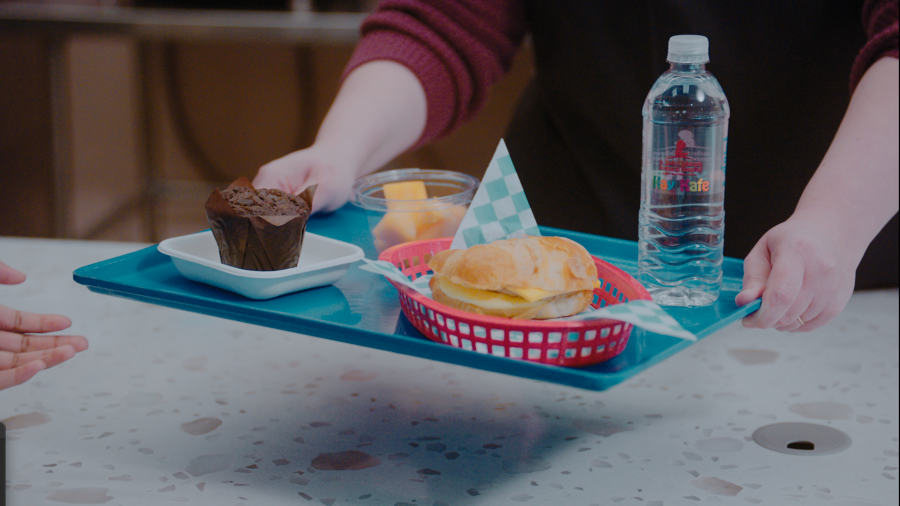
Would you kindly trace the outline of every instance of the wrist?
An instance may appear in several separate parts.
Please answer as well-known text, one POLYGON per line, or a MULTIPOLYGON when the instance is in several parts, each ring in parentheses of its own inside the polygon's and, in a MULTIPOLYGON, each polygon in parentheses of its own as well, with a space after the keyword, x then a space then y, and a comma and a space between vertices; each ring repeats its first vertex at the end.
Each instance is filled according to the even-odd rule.
POLYGON ((413 146, 419 140, 425 127, 427 106, 423 89, 417 77, 407 67, 392 61, 379 60, 368 62, 354 69, 345 79, 317 134, 315 142, 317 148, 328 152, 331 159, 339 160, 357 177, 373 172, 413 146))
POLYGON ((309 150, 314 153, 319 160, 326 160, 330 166, 330 170, 334 171, 333 176, 339 177, 343 179, 355 180, 363 175, 363 167, 368 154, 357 145, 355 146, 339 139, 333 139, 327 138, 323 139, 317 138, 309 150))
POLYGON ((860 262, 869 244, 877 233, 878 230, 871 231, 870 223, 862 223, 862 219, 851 211, 852 207, 833 202, 819 202, 807 200, 800 203, 788 221, 800 222, 805 229, 812 229, 818 234, 828 238, 846 261, 856 265, 860 262))

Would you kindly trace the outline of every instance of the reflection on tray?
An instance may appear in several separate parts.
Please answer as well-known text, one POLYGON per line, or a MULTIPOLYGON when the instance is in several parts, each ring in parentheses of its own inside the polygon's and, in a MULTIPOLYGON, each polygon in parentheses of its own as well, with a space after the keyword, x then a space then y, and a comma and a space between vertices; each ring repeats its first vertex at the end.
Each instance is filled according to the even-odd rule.
POLYGON ((419 338, 431 342, 422 334, 417 330, 401 310, 397 319, 397 324, 394 333, 397 335, 402 336, 419 338))
MULTIPOLYGON (((304 297, 302 305, 298 305, 296 314, 309 318, 335 323, 354 325, 362 318, 359 314, 354 314, 347 299, 341 290, 332 285, 310 290, 309 295, 304 297)), ((292 296, 288 295, 283 297, 288 299, 292 296)))

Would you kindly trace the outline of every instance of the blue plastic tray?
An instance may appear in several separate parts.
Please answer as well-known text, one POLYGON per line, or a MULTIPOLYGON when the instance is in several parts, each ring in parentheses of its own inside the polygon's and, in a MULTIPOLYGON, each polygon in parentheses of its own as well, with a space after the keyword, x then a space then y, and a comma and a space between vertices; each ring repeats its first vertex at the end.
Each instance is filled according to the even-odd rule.
MULTIPOLYGON (((95 292, 307 335, 500 373, 598 391, 609 388, 690 346, 690 342, 634 328, 625 352, 610 361, 584 368, 552 366, 468 351, 433 342, 421 335, 402 314, 396 289, 382 277, 352 266, 346 275, 333 285, 290 294, 267 300, 255 300, 185 278, 177 271, 169 257, 158 252, 155 245, 139 251, 83 267, 74 271, 74 280, 95 292)), ((669 313, 701 339, 756 310, 760 301, 739 308, 733 303, 743 276, 742 261, 725 258, 723 289, 717 304, 701 308, 668 308, 669 313)), ((365 215, 356 207, 348 205, 331 215, 313 217, 308 224, 308 231, 358 245, 365 251, 367 258, 377 259, 365 215)), ((581 243, 589 252, 610 262, 633 275, 636 271, 637 243, 544 227, 541 234, 564 236, 581 243)))

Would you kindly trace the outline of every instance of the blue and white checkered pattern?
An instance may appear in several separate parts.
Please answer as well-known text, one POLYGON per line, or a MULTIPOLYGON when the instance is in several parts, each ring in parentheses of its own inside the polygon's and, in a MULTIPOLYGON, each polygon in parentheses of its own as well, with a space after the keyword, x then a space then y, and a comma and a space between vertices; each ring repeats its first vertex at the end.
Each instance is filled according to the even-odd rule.
POLYGON ((697 337, 685 329, 659 305, 650 300, 632 300, 627 303, 608 305, 600 309, 591 309, 573 316, 558 319, 575 321, 606 318, 626 322, 654 333, 676 337, 696 342, 697 337))
POLYGON ((502 139, 483 177, 480 185, 459 227, 452 243, 449 249, 466 249, 474 245, 488 243, 495 240, 521 237, 525 235, 540 236, 537 224, 504 141, 502 139))

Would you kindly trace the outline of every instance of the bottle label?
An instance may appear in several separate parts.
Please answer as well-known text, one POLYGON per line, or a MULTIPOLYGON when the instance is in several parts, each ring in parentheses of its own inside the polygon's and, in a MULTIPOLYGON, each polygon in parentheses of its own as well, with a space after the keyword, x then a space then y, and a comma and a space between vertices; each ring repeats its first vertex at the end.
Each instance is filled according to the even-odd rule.
POLYGON ((675 143, 675 153, 669 156, 660 156, 657 163, 656 172, 651 183, 651 188, 685 193, 690 192, 708 192, 710 188, 710 182, 702 177, 704 173, 704 160, 690 156, 686 150, 687 144, 682 138, 675 143))

